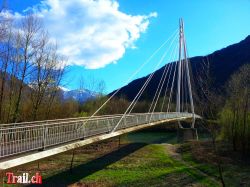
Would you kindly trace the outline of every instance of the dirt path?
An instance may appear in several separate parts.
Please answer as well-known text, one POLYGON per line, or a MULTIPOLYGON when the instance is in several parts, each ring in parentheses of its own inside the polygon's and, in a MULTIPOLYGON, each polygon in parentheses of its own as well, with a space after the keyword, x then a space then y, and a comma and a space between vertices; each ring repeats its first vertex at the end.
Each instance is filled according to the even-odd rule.
POLYGON ((174 159, 179 161, 188 168, 192 169, 200 175, 210 179, 212 181, 220 186, 220 184, 217 179, 211 176, 199 169, 191 165, 187 162, 183 160, 181 154, 177 152, 178 146, 179 145, 165 144, 164 145, 166 148, 167 152, 169 155, 170 156, 174 159))

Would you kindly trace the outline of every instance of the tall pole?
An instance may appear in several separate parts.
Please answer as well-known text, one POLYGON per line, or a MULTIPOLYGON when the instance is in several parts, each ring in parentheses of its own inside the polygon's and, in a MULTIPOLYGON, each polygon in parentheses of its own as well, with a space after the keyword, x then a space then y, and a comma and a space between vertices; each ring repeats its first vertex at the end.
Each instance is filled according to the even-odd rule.
MULTIPOLYGON (((183 31, 183 43, 184 51, 185 65, 187 73, 186 73, 188 85, 189 97, 191 107, 191 111, 193 115, 192 128, 194 128, 195 120, 195 116, 194 107, 193 100, 192 91, 190 77, 189 66, 189 62, 187 56, 187 51, 185 38, 184 33, 183 31)), ((182 21, 182 26, 183 24, 182 28, 184 28, 184 25, 182 21)))
MULTIPOLYGON (((179 57, 178 70, 177 85, 177 89, 176 106, 176 112, 179 113, 180 113, 180 104, 181 88, 181 75, 182 59, 182 44, 183 32, 183 28, 182 19, 180 19, 179 22, 180 26, 179 31, 179 57)), ((180 128, 182 127, 180 123, 180 122, 178 123, 180 128)))
MULTIPOLYGON (((181 81, 186 78, 188 85, 189 98, 191 107, 191 111, 193 115, 192 128, 194 128, 195 118, 194 108, 193 101, 192 91, 191 86, 190 75, 188 62, 187 55, 187 51, 185 38, 184 33, 184 23, 182 18, 180 18, 179 23, 180 27, 179 36, 179 61, 178 68, 177 87, 176 106, 176 112, 179 113, 181 112, 180 103, 181 105, 181 93, 185 92, 183 91, 185 90, 181 90, 181 81), (182 54, 184 54, 184 60, 182 60, 182 54), (184 74, 184 68, 186 71, 186 73, 184 74), (184 75, 187 76, 185 78, 184 75)), ((180 128, 182 128, 182 126, 180 122, 178 122, 180 128)))
POLYGON ((181 87, 181 75, 182 59, 182 39, 183 33, 182 35, 183 30, 182 25, 182 21, 180 18, 180 23, 179 38, 179 57, 178 70, 177 85, 177 91, 176 104, 177 102, 176 108, 176 112, 178 112, 179 114, 180 110, 180 103, 181 87))

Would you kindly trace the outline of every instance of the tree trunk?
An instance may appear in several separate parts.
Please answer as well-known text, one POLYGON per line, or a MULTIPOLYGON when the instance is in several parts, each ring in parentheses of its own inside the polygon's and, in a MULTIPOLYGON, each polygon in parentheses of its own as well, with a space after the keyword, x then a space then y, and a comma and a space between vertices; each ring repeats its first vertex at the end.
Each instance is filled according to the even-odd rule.
POLYGON ((243 126, 242 141, 241 139, 242 143, 242 156, 244 159, 246 152, 246 144, 247 140, 246 135, 246 123, 247 119, 248 107, 248 99, 247 88, 246 91, 246 99, 244 108, 243 117, 243 126))

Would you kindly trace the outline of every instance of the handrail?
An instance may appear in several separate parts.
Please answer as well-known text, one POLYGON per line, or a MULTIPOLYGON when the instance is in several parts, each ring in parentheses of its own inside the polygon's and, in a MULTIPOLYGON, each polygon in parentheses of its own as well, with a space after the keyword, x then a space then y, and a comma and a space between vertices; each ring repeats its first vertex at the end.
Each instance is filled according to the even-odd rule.
MULTIPOLYGON (((35 150, 44 149, 56 145, 68 143, 74 141, 81 139, 85 139, 91 137, 103 134, 112 133, 112 129, 116 126, 122 116, 123 115, 113 115, 99 116, 90 119, 82 118, 76 120, 68 119, 68 121, 56 121, 55 123, 31 124, 20 125, 8 127, 0 128, 0 159, 5 157, 35 150), (78 128, 83 127, 85 128, 78 128)), ((179 113, 175 112, 171 113, 157 112, 155 113, 132 113, 125 116, 115 131, 119 131, 119 130, 149 123, 153 123, 159 121, 170 119, 175 119, 192 118, 194 114, 188 113, 179 113)))

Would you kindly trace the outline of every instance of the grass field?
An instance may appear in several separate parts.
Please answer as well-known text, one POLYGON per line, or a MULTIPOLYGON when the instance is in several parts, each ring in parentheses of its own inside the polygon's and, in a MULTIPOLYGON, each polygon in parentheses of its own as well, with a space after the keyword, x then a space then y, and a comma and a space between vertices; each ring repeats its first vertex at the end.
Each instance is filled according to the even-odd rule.
MULTIPOLYGON (((146 131, 128 134, 122 137, 120 146, 118 146, 118 138, 111 141, 89 146, 75 151, 73 170, 70 170, 70 163, 72 156, 71 152, 59 155, 39 162, 39 168, 38 163, 34 163, 18 168, 17 173, 26 172, 33 173, 40 171, 43 177, 43 187, 62 187, 66 186, 77 187, 88 186, 92 187, 101 186, 212 186, 220 186, 216 167, 210 164, 201 163, 192 157, 191 153, 185 151, 182 155, 176 152, 177 145, 171 145, 176 143, 176 133, 158 132, 151 132, 146 131)), ((12 185, 5 185, 6 187, 12 185)))

